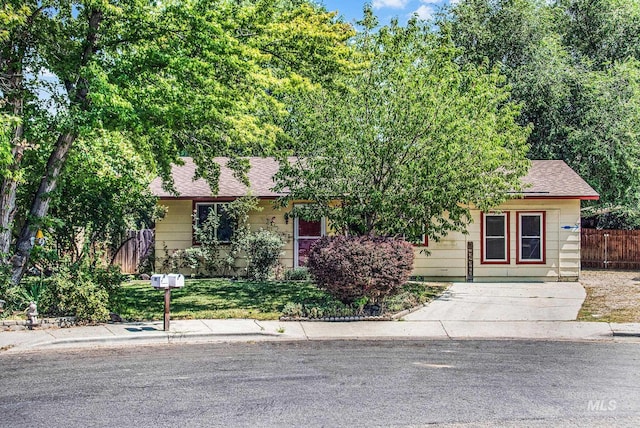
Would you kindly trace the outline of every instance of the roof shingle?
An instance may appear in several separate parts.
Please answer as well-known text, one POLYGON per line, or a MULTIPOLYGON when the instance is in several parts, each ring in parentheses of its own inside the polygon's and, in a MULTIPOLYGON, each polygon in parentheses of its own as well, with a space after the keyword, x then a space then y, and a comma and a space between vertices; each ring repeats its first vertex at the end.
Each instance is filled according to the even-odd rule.
POLYGON ((588 199, 599 199, 598 193, 587 183, 571 168, 563 160, 533 160, 528 174, 521 180, 526 187, 523 192, 524 197, 542 197, 565 198, 588 199))
MULTIPOLYGON (((534 160, 528 173, 522 180, 526 187, 523 193, 524 198, 557 198, 598 199, 599 194, 562 160, 534 160)), ((234 177, 232 171, 226 166, 227 158, 215 158, 216 162, 221 165, 219 191, 217 195, 213 195, 208 183, 203 179, 193 180, 196 167, 192 159, 184 157, 184 165, 180 166, 174 165, 172 171, 175 186, 178 196, 172 194, 162 189, 161 179, 157 178, 151 183, 151 191, 160 198, 176 198, 191 199, 216 197, 227 198, 234 198, 246 195, 248 188, 234 177)), ((250 157, 249 162, 251 167, 248 174, 252 194, 257 197, 270 198, 282 196, 272 190, 274 184, 273 177, 278 170, 278 162, 272 158, 250 157)))
MULTIPOLYGON (((231 169, 226 166, 228 158, 219 157, 214 160, 221 166, 218 195, 214 195, 206 180, 202 179, 193 180, 197 167, 191 158, 183 157, 184 166, 173 165, 172 172, 175 188, 180 198, 208 198, 213 197, 234 198, 246 195, 249 189, 234 177, 231 169)), ((257 197, 276 197, 281 195, 271 190, 274 185, 273 177, 280 167, 278 163, 274 158, 249 157, 250 168, 248 175, 252 194, 257 197)), ((162 181, 157 177, 150 185, 152 192, 160 198, 173 198, 177 196, 162 189, 162 181)))

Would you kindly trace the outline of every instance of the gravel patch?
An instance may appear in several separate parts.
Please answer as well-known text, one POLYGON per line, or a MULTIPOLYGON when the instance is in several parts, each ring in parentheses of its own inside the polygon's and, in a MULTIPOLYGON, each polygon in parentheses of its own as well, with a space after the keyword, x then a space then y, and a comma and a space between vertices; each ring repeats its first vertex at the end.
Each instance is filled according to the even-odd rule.
POLYGON ((579 280, 586 290, 587 296, 578 316, 578 321, 595 321, 625 323, 640 323, 640 271, 602 270, 583 269, 579 280))

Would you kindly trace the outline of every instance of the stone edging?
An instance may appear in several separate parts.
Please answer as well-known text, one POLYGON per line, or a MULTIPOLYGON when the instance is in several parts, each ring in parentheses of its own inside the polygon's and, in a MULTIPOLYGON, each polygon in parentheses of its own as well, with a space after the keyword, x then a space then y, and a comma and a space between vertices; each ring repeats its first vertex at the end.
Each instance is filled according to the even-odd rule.
POLYGON ((25 330, 36 327, 40 329, 55 328, 64 328, 71 327, 76 325, 76 321, 75 317, 62 317, 58 318, 43 318, 38 320, 38 324, 32 326, 28 320, 0 320, 0 331, 14 331, 25 330))

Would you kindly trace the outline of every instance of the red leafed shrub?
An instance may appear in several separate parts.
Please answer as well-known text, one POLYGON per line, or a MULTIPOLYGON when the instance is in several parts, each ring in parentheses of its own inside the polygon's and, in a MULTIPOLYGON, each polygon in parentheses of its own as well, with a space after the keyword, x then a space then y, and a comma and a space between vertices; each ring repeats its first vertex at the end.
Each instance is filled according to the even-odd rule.
POLYGON ((380 304, 384 297, 395 294, 408 279, 413 267, 414 254, 412 245, 403 240, 382 237, 364 236, 351 237, 341 236, 324 237, 314 244, 310 250, 308 261, 308 267, 318 286, 343 302, 348 304, 364 297, 368 298, 370 304, 380 304))

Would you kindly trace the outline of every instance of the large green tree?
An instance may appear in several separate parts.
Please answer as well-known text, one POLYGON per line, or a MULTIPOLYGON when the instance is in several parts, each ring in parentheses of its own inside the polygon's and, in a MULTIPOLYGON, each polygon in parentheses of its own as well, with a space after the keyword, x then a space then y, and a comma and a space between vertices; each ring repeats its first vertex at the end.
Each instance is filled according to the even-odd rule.
POLYGON ((520 190, 520 177, 526 173, 529 163, 526 159, 528 128, 516 125, 519 107, 509 101, 509 92, 502 77, 495 71, 479 66, 457 64, 458 50, 445 40, 436 38, 429 27, 413 19, 403 28, 395 22, 379 29, 371 10, 367 7, 361 29, 354 41, 362 66, 358 74, 344 80, 342 90, 323 90, 301 94, 289 119, 292 137, 297 144, 293 158, 284 159, 277 180, 279 188, 290 192, 280 201, 285 204, 293 200, 314 200, 300 215, 328 217, 332 227, 342 232, 359 235, 372 234, 418 239, 425 233, 434 240, 453 230, 465 230, 470 220, 470 207, 488 210, 506 200, 511 192, 520 190))
POLYGON ((349 49, 344 43, 352 34, 352 27, 336 21, 334 15, 306 0, 269 0, 247 1, 216 0, 8 0, 0 11, 0 21, 9 23, 0 34, 0 106, 3 128, 1 153, 11 152, 4 164, 0 194, 0 254, 12 254, 13 282, 18 283, 26 267, 32 246, 31 239, 47 217, 61 175, 78 139, 90 140, 100 134, 97 130, 116 132, 128 140, 144 165, 164 178, 170 187, 170 164, 179 161, 178 154, 187 152, 195 158, 201 175, 216 185, 219 171, 212 158, 216 156, 264 152, 273 146, 281 130, 275 123, 286 111, 281 97, 290 90, 331 83, 332 76, 344 70, 349 49), (26 150, 37 150, 37 159, 46 159, 35 183, 27 183, 23 159, 26 150), (34 189, 25 193, 25 206, 20 206, 17 199, 21 187, 34 189))
MULTIPOLYGON (((50 209, 46 222, 47 238, 59 257, 67 256, 70 261, 74 262, 87 255, 87 249, 93 261, 98 251, 106 251, 113 254, 126 236, 126 231, 149 228, 157 218, 156 198, 150 193, 149 184, 153 177, 145 166, 140 155, 133 150, 131 142, 120 133, 100 130, 94 134, 77 140, 59 180, 59 185, 51 195, 50 209)), ((24 196, 28 196, 33 190, 24 186, 24 196)), ((33 173, 37 172, 40 168, 33 168, 33 173)), ((29 159, 33 165, 39 164, 29 159)), ((19 201, 23 195, 19 193, 19 201)))
POLYGON ((459 63, 486 64, 498 67, 512 88, 512 99, 523 105, 520 123, 534 125, 528 141, 531 147, 529 155, 532 159, 563 159, 586 179, 602 196, 596 207, 614 206, 636 211, 640 208, 640 165, 639 148, 640 122, 638 116, 640 109, 639 62, 640 44, 638 40, 640 5, 639 0, 461 0, 438 22, 442 37, 451 38, 462 50, 459 63))

